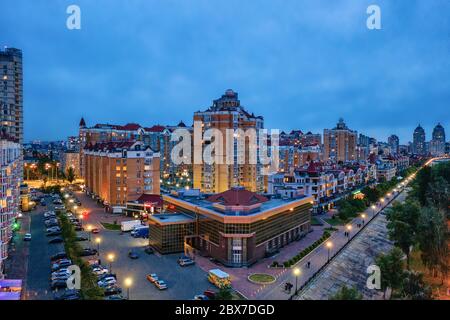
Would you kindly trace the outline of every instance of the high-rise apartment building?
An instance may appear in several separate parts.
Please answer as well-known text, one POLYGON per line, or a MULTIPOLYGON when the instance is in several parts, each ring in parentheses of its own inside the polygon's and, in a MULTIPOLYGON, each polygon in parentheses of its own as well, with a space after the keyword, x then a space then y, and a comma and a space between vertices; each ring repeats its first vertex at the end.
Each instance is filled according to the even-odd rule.
POLYGON ((127 201, 135 200, 143 194, 160 194, 160 158, 159 153, 154 152, 141 141, 135 142, 110 142, 87 146, 84 150, 84 156, 85 184, 88 191, 97 196, 106 206, 125 205, 127 201))
POLYGON ((413 146, 412 144, 413 153, 419 155, 425 155, 426 153, 426 148, 425 139, 426 141, 425 131, 420 124, 419 124, 417 128, 414 130, 413 137, 413 146))
POLYGON ((23 142, 23 86, 22 63, 22 54, 21 50, 13 48, 7 48, 4 50, 0 50, 0 118, 2 131, 10 137, 17 140, 21 145, 23 142))
POLYGON ((21 161, 21 146, 16 139, 10 137, 3 133, 1 133, 0 140, 0 279, 3 279, 4 270, 4 262, 8 256, 8 245, 12 236, 14 222, 19 212, 20 198, 20 184, 22 168, 21 161))
POLYGON ((392 135, 388 137, 388 146, 389 144, 391 154, 393 154, 395 155, 399 153, 399 137, 396 135, 392 135))
MULTIPOLYGON (((251 114, 244 109, 238 98, 238 93, 229 88, 221 98, 214 100, 212 105, 206 111, 199 111, 194 113, 194 136, 195 134, 195 124, 201 125, 202 137, 208 129, 216 129, 220 131, 223 137, 222 148, 214 151, 217 158, 222 159, 222 163, 208 163, 204 161, 200 164, 193 163, 193 168, 194 188, 199 188, 202 192, 211 193, 219 193, 238 186, 244 187, 248 190, 254 192, 262 192, 264 189, 264 180, 261 171, 261 166, 258 155, 256 155, 256 164, 250 163, 250 150, 255 147, 258 151, 259 139, 259 130, 263 128, 263 117, 251 114), (254 129, 256 133, 256 146, 250 146, 250 139, 245 139, 244 154, 238 155, 239 150, 238 145, 238 137, 234 134, 232 142, 227 135, 227 129, 237 130, 241 128, 244 132, 248 129, 254 129), (234 152, 233 163, 227 162, 226 145, 233 145, 234 152), (239 156, 243 157, 244 161, 239 161, 239 156)), ((200 146, 194 145, 194 153, 197 148, 201 148, 202 155, 206 147, 210 144, 212 139, 208 137, 202 139, 200 146)))
POLYGON ((432 140, 430 142, 430 153, 434 156, 440 156, 444 154, 446 150, 445 149, 446 138, 445 134, 445 130, 443 126, 439 123, 438 123, 433 130, 432 136, 432 140))
POLYGON ((353 161, 357 160, 357 154, 356 150, 357 144, 357 132, 349 129, 345 123, 343 119, 340 119, 336 127, 332 129, 325 129, 323 137, 324 141, 324 160, 332 160, 337 162, 342 161, 342 162, 353 161))

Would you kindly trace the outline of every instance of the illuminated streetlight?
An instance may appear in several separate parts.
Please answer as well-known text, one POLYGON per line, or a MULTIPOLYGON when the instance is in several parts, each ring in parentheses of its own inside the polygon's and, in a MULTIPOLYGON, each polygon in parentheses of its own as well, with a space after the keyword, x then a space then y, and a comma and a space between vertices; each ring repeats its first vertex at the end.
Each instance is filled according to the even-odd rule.
POLYGON ((330 260, 330 251, 333 245, 331 241, 328 241, 326 244, 326 246, 328 250, 328 260, 327 262, 331 261, 330 260))
POLYGON ((129 277, 124 280, 124 284, 127 289, 127 298, 129 301, 130 297, 130 287, 132 286, 133 280, 129 277))
POLYGON ((297 294, 298 290, 298 278, 301 273, 301 270, 299 268, 295 268, 293 271, 293 273, 295 276, 296 281, 295 284, 295 295, 297 294))
POLYGON ((88 225, 87 227, 89 239, 90 242, 91 240, 91 233, 93 228, 92 225, 88 225))
POLYGON ((115 257, 116 256, 112 253, 109 253, 107 257, 110 264, 109 263, 110 269, 110 273, 112 273, 112 262, 114 261, 115 257))
POLYGON ((100 245, 101 241, 102 241, 100 237, 97 237, 95 240, 95 241, 97 244, 97 254, 99 257, 100 253, 100 245))

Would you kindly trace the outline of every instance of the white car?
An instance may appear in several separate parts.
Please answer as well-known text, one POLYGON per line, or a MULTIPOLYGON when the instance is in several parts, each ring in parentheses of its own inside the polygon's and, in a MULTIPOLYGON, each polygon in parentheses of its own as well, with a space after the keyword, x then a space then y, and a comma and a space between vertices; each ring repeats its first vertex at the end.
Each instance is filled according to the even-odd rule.
POLYGON ((117 280, 111 277, 110 277, 108 278, 107 278, 101 281, 98 281, 98 285, 102 287, 104 287, 116 284, 117 280))
POLYGON ((24 236, 23 240, 26 241, 31 241, 31 237, 32 238, 30 233, 26 233, 24 236))
POLYGON ((93 271, 97 276, 104 275, 104 274, 108 274, 109 272, 109 270, 105 268, 94 268, 93 271))

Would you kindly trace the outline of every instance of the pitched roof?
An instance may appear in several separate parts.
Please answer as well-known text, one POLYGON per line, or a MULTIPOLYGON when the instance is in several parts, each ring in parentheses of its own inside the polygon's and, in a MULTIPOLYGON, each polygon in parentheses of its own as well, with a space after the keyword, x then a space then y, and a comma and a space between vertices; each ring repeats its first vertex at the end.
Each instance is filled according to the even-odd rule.
POLYGON ((162 207, 163 203, 162 197, 160 195, 154 194, 143 194, 136 200, 140 203, 156 203, 158 207, 159 206, 162 207))
POLYGON ((162 132, 167 128, 161 125, 154 125, 154 126, 146 128, 145 129, 144 127, 145 131, 150 132, 162 132))
POLYGON ((269 199, 256 193, 246 190, 240 187, 236 187, 231 189, 224 192, 213 195, 205 200, 215 203, 220 203, 227 206, 247 206, 265 202, 269 200, 269 199))

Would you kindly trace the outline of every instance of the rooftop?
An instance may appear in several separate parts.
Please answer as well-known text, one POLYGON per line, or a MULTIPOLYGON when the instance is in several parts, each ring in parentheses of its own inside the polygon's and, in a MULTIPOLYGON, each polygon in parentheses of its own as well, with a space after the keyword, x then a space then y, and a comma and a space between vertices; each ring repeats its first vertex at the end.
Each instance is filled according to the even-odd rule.
POLYGON ((177 214, 158 214, 150 215, 149 218, 161 224, 172 224, 187 223, 194 222, 193 218, 187 215, 179 213, 175 213, 177 214))

